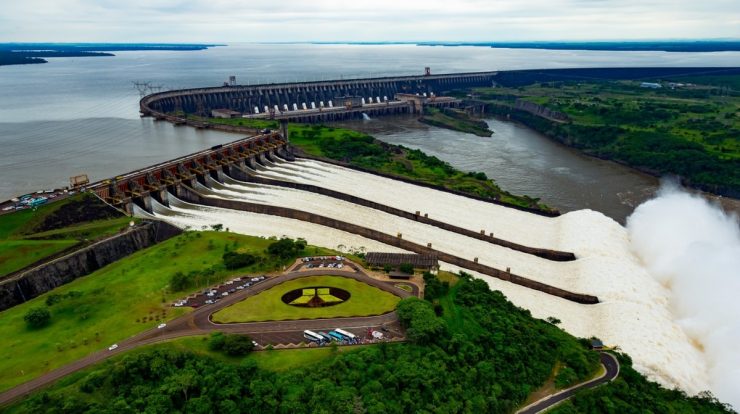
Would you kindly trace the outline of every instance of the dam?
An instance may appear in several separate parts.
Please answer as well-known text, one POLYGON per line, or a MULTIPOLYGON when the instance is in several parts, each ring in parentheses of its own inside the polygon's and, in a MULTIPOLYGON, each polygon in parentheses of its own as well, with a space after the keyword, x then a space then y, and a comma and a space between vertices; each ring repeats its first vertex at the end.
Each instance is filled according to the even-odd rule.
MULTIPOLYGON (((370 251, 432 253, 438 256, 443 271, 465 271, 505 294, 513 303, 529 310, 538 319, 556 318, 567 332, 586 338, 594 336, 633 355, 635 368, 664 385, 676 386, 693 393, 708 388, 701 355, 672 318, 665 288, 655 281, 629 247, 628 235, 622 226, 598 212, 582 210, 560 215, 546 215, 461 195, 448 190, 415 184, 322 160, 298 157, 291 149, 286 122, 313 110, 325 117, 329 97, 344 96, 365 97, 365 105, 385 103, 384 97, 407 95, 428 99, 463 85, 453 76, 435 80, 429 76, 390 78, 377 82, 388 92, 367 92, 374 80, 361 80, 251 86, 229 86, 166 92, 145 97, 141 102, 142 114, 194 127, 227 128, 244 133, 244 129, 185 118, 179 113, 204 114, 221 108, 237 112, 243 117, 259 116, 282 120, 280 131, 269 131, 94 184, 91 189, 104 200, 138 216, 162 220, 181 228, 204 229, 219 223, 229 231, 265 237, 303 237, 311 244, 354 253, 370 251), (348 91, 332 90, 330 85, 347 83, 348 91)), ((495 82, 495 72, 474 75, 460 74, 472 86, 495 82)), ((410 109, 414 102, 393 104, 410 109)))
MULTIPOLYGON (((283 119, 295 122, 318 122, 362 117, 362 112, 372 116, 388 114, 419 113, 423 104, 438 107, 458 106, 461 101, 454 98, 441 96, 444 92, 459 89, 492 85, 498 72, 481 72, 433 75, 427 67, 424 75, 310 82, 254 85, 228 85, 221 87, 189 89, 162 92, 146 96, 140 102, 140 113, 144 116, 152 116, 157 119, 168 120, 177 124, 186 122, 186 118, 174 114, 193 114, 201 117, 218 116, 266 119, 283 119)), ((202 123, 193 126, 206 127, 202 123)))

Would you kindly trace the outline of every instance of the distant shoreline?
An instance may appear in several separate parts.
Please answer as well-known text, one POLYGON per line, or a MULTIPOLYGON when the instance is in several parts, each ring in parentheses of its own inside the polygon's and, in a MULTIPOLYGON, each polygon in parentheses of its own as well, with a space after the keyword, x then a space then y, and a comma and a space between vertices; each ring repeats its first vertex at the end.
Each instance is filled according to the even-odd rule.
POLYGON ((740 51, 740 40, 716 41, 705 40, 707 41, 629 41, 619 42, 615 41, 603 42, 546 42, 542 41, 526 42, 306 42, 312 44, 381 45, 407 45, 426 46, 459 47, 463 46, 514 49, 572 50, 601 51, 651 51, 674 52, 711 52, 740 51))
POLYGON ((129 44, 123 43, 119 44, 109 43, 76 43, 72 44, 60 43, 0 43, 0 66, 49 63, 45 58, 68 57, 87 57, 116 56, 109 52, 123 51, 193 51, 202 50, 223 45, 211 44, 143 44, 133 43, 129 44))

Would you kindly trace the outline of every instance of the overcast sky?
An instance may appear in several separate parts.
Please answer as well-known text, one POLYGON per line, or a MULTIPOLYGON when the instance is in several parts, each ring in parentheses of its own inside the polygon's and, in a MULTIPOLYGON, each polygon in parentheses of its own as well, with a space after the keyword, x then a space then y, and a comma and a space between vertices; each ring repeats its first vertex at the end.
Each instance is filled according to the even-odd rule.
POLYGON ((425 0, 316 0, 308 1, 274 0, 1 0, 0 5, 0 42, 23 41, 88 42, 257 42, 280 41, 471 41, 653 39, 740 38, 740 0, 425 0))

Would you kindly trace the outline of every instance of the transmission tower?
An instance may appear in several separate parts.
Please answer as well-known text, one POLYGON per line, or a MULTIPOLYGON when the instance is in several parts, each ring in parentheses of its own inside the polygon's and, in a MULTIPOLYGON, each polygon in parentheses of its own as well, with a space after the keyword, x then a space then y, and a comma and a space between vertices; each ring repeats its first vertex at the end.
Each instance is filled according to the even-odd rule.
POLYGON ((133 81, 134 88, 138 90, 141 97, 146 96, 147 92, 151 87, 151 82, 133 81))

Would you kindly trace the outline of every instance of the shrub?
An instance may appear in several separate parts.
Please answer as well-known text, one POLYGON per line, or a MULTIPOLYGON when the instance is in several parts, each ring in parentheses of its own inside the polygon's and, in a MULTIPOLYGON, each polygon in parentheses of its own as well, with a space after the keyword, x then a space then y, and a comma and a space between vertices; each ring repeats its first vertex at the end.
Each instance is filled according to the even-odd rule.
POLYGON ((234 356, 243 356, 247 354, 253 350, 254 346, 252 340, 249 336, 243 335, 226 335, 223 344, 222 349, 227 355, 234 356))
POLYGON ((223 348, 225 340, 225 335, 221 332, 216 331, 211 334, 209 339, 208 348, 213 351, 221 351, 223 348))
POLYGON ((258 258, 252 254, 244 253, 240 253, 229 251, 224 253, 222 257, 224 265, 227 269, 232 270, 252 265, 256 263, 258 258))
POLYGON ((273 256, 276 256, 282 259, 287 259, 299 255, 305 248, 307 244, 305 240, 300 238, 296 240, 288 238, 281 238, 281 239, 269 245, 267 249, 268 253, 273 256))
POLYGON ((179 271, 171 276, 169 284, 172 291, 175 292, 183 291, 189 287, 192 280, 182 272, 179 271))
POLYGON ((24 315, 24 319, 27 324, 29 328, 35 329, 40 328, 48 324, 51 318, 51 314, 48 309, 42 308, 33 308, 24 315))
POLYGON ((399 271, 408 274, 413 274, 414 272, 414 268, 412 264, 408 263, 404 263, 399 266, 399 271))

